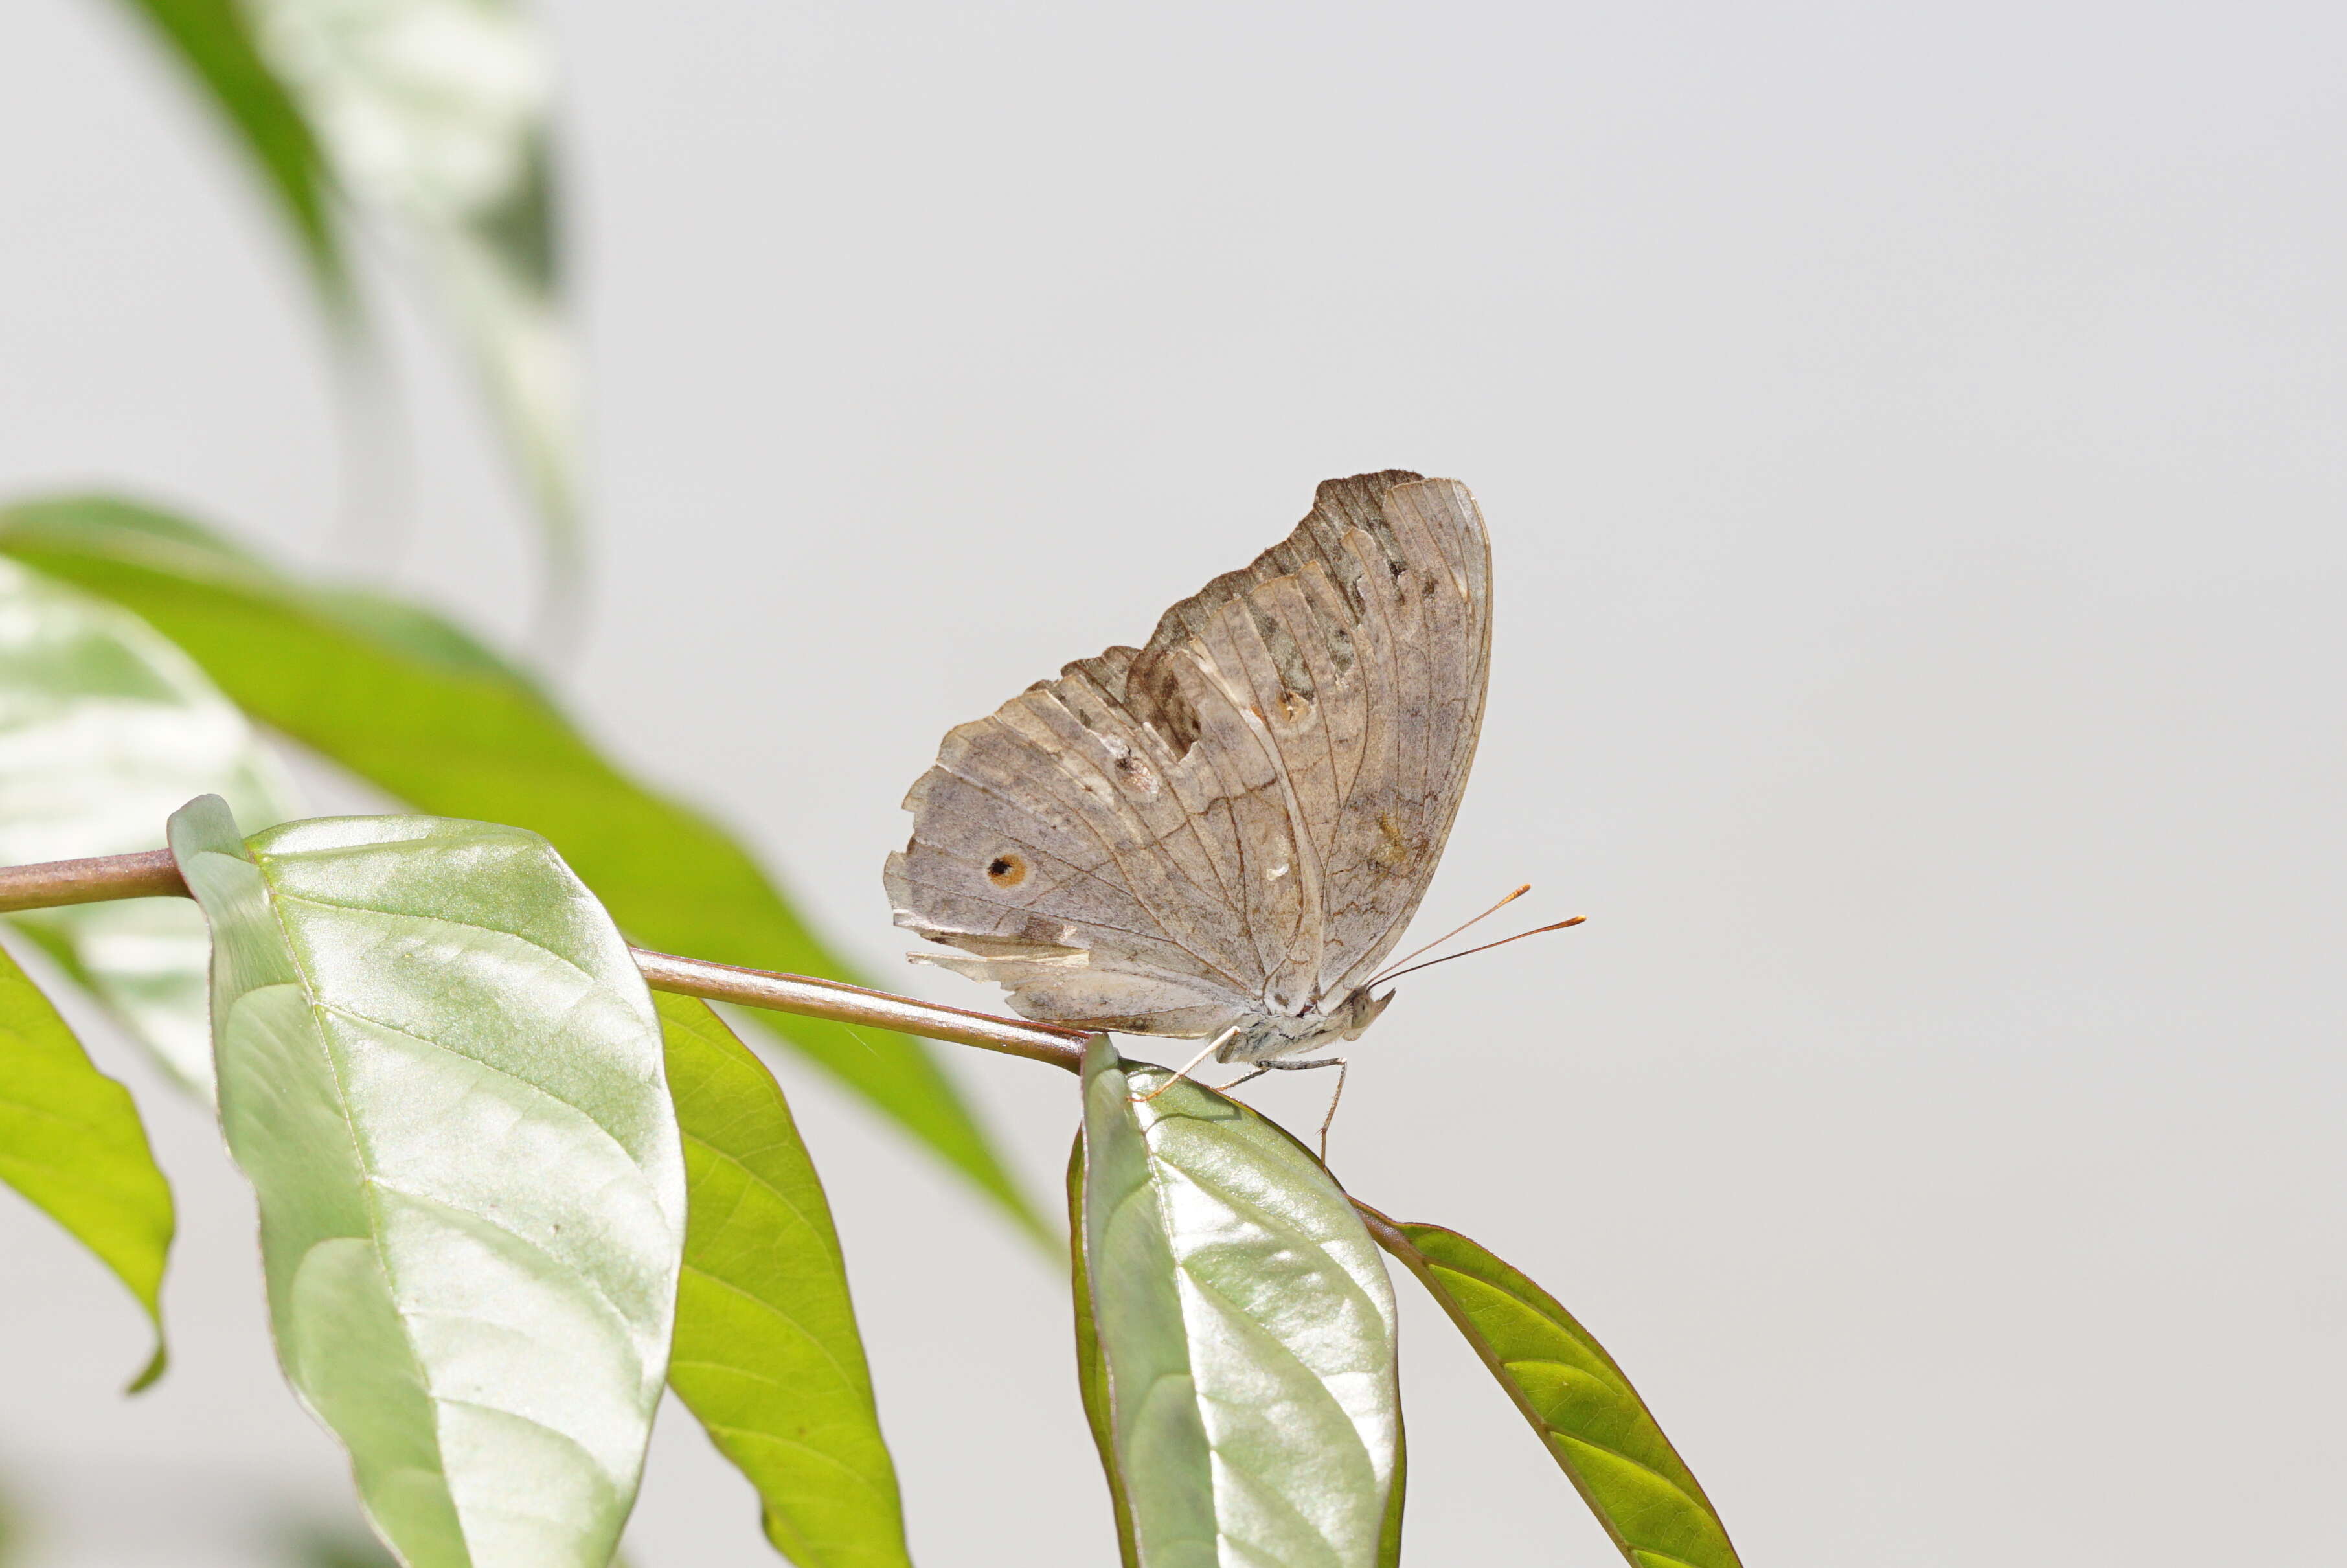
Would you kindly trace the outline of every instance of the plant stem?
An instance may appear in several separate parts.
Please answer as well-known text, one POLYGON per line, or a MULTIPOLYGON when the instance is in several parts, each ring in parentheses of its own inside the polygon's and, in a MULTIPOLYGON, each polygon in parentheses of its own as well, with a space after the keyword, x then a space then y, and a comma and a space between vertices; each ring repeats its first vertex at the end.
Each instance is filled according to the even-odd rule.
MULTIPOLYGON (((651 989, 805 1016, 872 1026, 1043 1061, 1080 1073, 1087 1032, 1081 1030, 971 1011, 817 978, 767 971, 631 948, 630 953, 651 989)), ((0 913, 143 897, 191 897, 170 853, 164 850, 0 868, 0 913)))
POLYGON ((0 912, 146 897, 190 897, 169 849, 0 868, 0 912))
POLYGON ((657 989, 854 1024, 867 1024, 1044 1061, 1081 1073, 1085 1031, 995 1016, 928 1002, 828 979, 744 968, 631 948, 630 952, 649 986, 657 989))

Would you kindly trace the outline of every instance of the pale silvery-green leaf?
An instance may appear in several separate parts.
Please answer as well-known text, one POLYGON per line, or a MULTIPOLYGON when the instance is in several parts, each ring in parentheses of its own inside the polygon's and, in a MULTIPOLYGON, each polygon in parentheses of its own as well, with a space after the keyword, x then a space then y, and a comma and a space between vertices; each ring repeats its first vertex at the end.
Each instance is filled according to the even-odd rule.
POLYGON ((345 194, 364 210, 382 217, 425 272, 465 340, 554 545, 569 565, 576 518, 575 390, 571 344, 560 309, 548 122, 553 72, 542 35, 525 7, 513 0, 244 0, 261 52, 302 104, 345 194))
POLYGON ((1087 1050, 1078 1218, 1081 1379, 1115 1495, 1127 1562, 1138 1568, 1377 1568, 1398 1541, 1400 1430, 1395 1366, 1395 1307, 1381 1258, 1346 1196, 1303 1146, 1250 1110, 1184 1080, 1145 1104, 1135 1099, 1167 1083, 1164 1069, 1122 1062, 1102 1040, 1087 1050))
MULTIPOLYGON (((0 864, 17 864, 156 849, 169 814, 193 794, 220 794, 255 825, 265 825, 288 814, 289 787, 241 715, 181 651, 127 610, 8 561, 0 561, 0 864)), ((10 917, 125 1023, 173 1076, 207 1093, 212 1078, 205 989, 210 946, 200 914, 182 899, 151 898, 24 912, 10 917)))
POLYGON ((243 842, 222 803, 206 796, 170 818, 170 847, 213 927, 215 1045, 223 1132, 256 1190, 272 1327, 288 1380, 349 1449, 362 1504, 409 1568, 606 1568, 631 1504, 667 1362, 686 1213, 682 1161, 655 1010, 616 927, 542 838, 517 828, 412 815, 292 823, 243 842))

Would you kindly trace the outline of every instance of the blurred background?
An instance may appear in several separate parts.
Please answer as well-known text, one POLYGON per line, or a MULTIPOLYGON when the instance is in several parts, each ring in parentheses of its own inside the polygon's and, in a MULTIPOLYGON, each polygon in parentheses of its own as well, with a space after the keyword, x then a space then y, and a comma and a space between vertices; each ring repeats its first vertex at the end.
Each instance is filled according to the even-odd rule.
MULTIPOLYGON (((550 679, 614 755, 740 830, 842 947, 905 990, 991 1009, 995 992, 901 963, 878 873, 939 735, 1071 659, 1144 636, 1163 607, 1279 538, 1325 477, 1394 466, 1466 479, 1489 516, 1498 569, 1493 685, 1481 754, 1421 935, 1530 880, 1527 914, 1588 925, 1413 979, 1356 1056, 1331 1163, 1368 1202, 1468 1231, 1549 1286, 1624 1364, 1757 1567, 2347 1561, 2333 1490, 2347 1453, 2342 936, 2347 297, 2347 18, 2316 5, 766 4, 550 2, 563 214, 585 354, 589 610, 550 679)), ((523 501, 448 341, 389 282, 404 432, 343 439, 327 337, 279 220, 201 104, 122 9, 90 0, 12 0, 0 21, 0 489, 103 484, 178 504, 295 563, 384 580, 522 647, 539 579, 523 501)), ((146 1341, 121 1290, 26 1204, 0 1200, 0 1477, 35 1568, 274 1563, 292 1532, 349 1524, 341 1457, 274 1376, 244 1194, 210 1124, 93 1021, 92 1048, 138 1091, 181 1202, 169 1378, 122 1400, 146 1341)), ((797 1058, 774 1055, 835 1204, 919 1559, 939 1566, 1110 1562, 1114 1536, 1073 1383, 1064 1270, 797 1058)), ((1614 1553, 1493 1385, 1403 1280, 1413 1562, 1601 1566, 1614 1553)), ((630 1540, 637 1568, 771 1563, 749 1491, 671 1405, 630 1540)), ((1049 1204, 1077 1113, 1064 1074, 968 1051, 951 1063, 1049 1204)), ((1257 1102, 1308 1129, 1327 1085, 1266 1081, 1257 1102)), ((370 804, 355 785, 305 766, 320 809, 370 804)))

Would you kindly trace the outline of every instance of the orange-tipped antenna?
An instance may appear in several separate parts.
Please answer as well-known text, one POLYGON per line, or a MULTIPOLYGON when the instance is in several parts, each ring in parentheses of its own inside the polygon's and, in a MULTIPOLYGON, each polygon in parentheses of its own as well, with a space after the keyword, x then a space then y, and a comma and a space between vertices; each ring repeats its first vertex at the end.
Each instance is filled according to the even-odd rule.
MULTIPOLYGON (((1519 887, 1480 914, 1457 927, 1389 965, 1387 972, 1409 963, 1417 958, 1457 936, 1530 891, 1532 885, 1527 884, 1519 887)), ((1369 986, 1378 983, 1387 976, 1385 971, 1363 983, 1369 986)))
POLYGON ((1583 923, 1585 917, 1574 917, 1553 924, 1518 933, 1512 937, 1452 954, 1406 968, 1389 972, 1368 983, 1374 984, 1399 978, 1403 975, 1510 943, 1530 936, 1573 927, 1583 923))

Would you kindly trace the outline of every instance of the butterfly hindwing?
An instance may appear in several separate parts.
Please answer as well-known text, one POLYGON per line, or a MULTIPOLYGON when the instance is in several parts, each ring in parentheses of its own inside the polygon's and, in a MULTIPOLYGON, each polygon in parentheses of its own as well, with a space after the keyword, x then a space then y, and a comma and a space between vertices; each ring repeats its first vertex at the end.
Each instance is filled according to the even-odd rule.
POLYGON ((1397 553, 1381 562, 1388 580, 1367 594, 1370 609, 1360 641, 1376 671, 1366 688, 1377 731, 1367 764, 1337 811, 1328 815, 1331 948, 1322 992, 1336 996, 1366 980, 1397 944, 1430 884, 1462 798, 1481 728, 1488 678, 1491 623, 1489 546, 1479 510, 1466 487, 1450 479, 1399 487, 1386 497, 1385 518, 1397 553))
POLYGON ((910 845, 890 859, 888 881, 899 924, 967 955, 933 960, 1011 987, 1013 1005, 1028 1016, 1140 1032, 1203 1036, 1252 1014, 1292 1012, 1366 975, 1392 947, 1424 890, 1455 812, 1481 719, 1489 638, 1489 550, 1472 498, 1461 485, 1395 472, 1324 483, 1311 515, 1281 544, 1169 610, 1146 645, 1083 660, 946 738, 938 761, 906 800, 917 817, 910 845))

